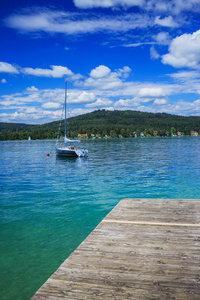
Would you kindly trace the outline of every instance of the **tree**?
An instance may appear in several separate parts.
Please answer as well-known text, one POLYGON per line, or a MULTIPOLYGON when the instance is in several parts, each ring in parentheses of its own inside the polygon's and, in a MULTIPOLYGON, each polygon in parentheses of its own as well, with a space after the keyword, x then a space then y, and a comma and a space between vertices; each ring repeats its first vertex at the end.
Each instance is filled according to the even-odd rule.
POLYGON ((6 140, 5 136, 6 135, 0 132, 0 141, 6 140))
POLYGON ((171 135, 176 134, 176 130, 175 127, 171 127, 171 135))
POLYGON ((111 130, 110 135, 112 138, 116 138, 117 136, 116 132, 114 131, 116 130, 111 130))

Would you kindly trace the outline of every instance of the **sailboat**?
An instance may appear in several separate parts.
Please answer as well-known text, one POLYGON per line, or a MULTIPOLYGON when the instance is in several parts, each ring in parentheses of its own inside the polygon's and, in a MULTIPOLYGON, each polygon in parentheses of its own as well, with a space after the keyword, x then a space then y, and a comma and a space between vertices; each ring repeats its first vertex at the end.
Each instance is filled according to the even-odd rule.
MULTIPOLYGON (((57 143, 56 148, 56 154, 60 156, 69 157, 87 157, 88 155, 88 150, 84 149, 78 149, 76 145, 81 141, 77 140, 72 140, 67 138, 67 120, 66 122, 67 116, 66 110, 67 112, 67 80, 65 83, 65 129, 64 144, 62 147, 58 147, 58 143, 57 143)), ((57 141, 58 142, 58 138, 57 141)))

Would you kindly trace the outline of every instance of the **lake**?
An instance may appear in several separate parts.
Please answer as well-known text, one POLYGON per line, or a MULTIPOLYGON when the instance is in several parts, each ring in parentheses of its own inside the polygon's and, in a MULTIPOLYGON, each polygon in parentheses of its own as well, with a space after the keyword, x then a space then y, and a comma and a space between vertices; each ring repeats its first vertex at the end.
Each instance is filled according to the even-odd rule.
POLYGON ((82 146, 89 150, 89 158, 57 158, 55 152, 55 141, 10 141, 0 142, 0 158, 1 162, 0 177, 0 246, 1 250, 0 261, 1 266, 0 281, 0 299, 15 299, 25 300, 30 299, 35 292, 120 200, 127 197, 142 198, 200 199, 200 137, 175 137, 173 138, 141 138, 119 139, 99 139, 82 141, 82 146), (48 158, 46 153, 51 153, 48 158))

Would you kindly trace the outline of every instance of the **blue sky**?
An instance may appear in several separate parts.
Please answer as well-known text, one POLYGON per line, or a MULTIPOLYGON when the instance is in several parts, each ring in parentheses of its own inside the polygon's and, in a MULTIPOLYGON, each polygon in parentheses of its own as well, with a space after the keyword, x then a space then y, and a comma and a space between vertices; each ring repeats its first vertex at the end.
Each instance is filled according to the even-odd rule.
POLYGON ((65 80, 68 80, 68 116, 70 117, 100 109, 113 110, 135 110, 149 112, 164 112, 178 115, 191 116, 200 116, 200 0, 194 0, 56 0, 41 1, 35 0, 9 0, 0 2, 0 31, 1 35, 0 58, 0 122, 12 122, 32 124, 41 124, 60 119, 64 100, 64 90, 65 80))

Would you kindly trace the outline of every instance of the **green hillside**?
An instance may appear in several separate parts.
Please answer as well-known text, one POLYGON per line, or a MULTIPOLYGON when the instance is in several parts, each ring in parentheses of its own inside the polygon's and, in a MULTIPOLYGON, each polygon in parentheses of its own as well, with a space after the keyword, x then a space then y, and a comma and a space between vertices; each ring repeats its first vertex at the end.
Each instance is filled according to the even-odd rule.
MULTIPOLYGON (((111 137, 121 136, 126 137, 133 136, 136 132, 138 136, 142 131, 147 135, 154 135, 153 131, 157 131, 157 135, 166 135, 166 132, 172 132, 176 133, 178 131, 183 133, 188 136, 193 129, 199 133, 200 133, 200 117, 192 117, 194 116, 186 117, 161 113, 150 113, 135 111, 114 111, 98 110, 96 111, 68 119, 68 136, 77 137, 78 133, 85 133, 89 136, 98 134, 102 136, 113 136, 111 137)), ((0 123, 0 140, 5 140, 28 139, 29 135, 33 139, 51 139, 57 137, 59 125, 60 121, 57 121, 41 125, 32 125, 13 123, 0 123)), ((64 135, 64 120, 62 123, 60 135, 64 135)))

